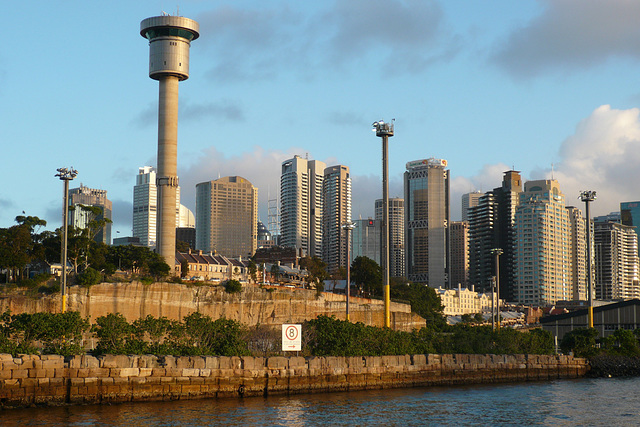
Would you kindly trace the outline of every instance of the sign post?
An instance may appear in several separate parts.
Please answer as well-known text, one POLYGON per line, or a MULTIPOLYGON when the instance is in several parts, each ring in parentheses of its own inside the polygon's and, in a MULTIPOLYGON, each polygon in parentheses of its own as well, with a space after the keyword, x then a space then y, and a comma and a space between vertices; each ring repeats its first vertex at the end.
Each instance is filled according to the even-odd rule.
POLYGON ((301 351, 301 324, 282 324, 282 351, 301 351))

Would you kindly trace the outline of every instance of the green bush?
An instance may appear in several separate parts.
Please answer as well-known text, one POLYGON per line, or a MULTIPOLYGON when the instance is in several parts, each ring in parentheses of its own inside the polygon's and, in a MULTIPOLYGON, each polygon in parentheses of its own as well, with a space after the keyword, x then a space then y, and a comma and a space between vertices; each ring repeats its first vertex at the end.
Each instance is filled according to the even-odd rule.
POLYGON ((596 348, 596 339, 599 333, 595 328, 579 328, 581 329, 576 329, 565 334, 560 344, 560 348, 563 353, 566 354, 573 352, 576 357, 589 357, 594 356, 599 353, 599 349, 596 348))
POLYGON ((38 313, 13 315, 4 334, 14 342, 16 352, 32 353, 36 352, 35 342, 39 342, 42 348, 42 354, 57 354, 68 355, 79 354, 83 352, 82 344, 82 334, 89 329, 89 323, 87 319, 83 319, 78 312, 67 312, 63 313, 38 313))
POLYGON ((92 286, 101 282, 102 280, 102 274, 96 270, 90 267, 88 267, 81 273, 76 277, 76 284, 87 287, 92 286))
POLYGON ((239 293, 242 291, 242 285, 239 281, 235 280, 228 280, 224 285, 225 291, 230 294, 239 293))

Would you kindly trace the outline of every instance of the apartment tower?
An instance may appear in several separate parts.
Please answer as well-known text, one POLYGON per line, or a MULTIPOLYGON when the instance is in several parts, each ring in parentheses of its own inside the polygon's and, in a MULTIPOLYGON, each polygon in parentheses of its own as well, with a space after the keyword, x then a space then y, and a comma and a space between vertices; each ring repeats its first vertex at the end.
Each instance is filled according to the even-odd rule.
MULTIPOLYGON (((405 229, 404 224, 405 218, 404 199, 400 198, 389 198, 389 261, 389 271, 391 277, 405 277, 405 229)), ((375 219, 381 221, 383 217, 383 200, 378 198, 375 202, 375 219)))
POLYGON ((323 222, 322 259, 327 265, 328 273, 334 273, 341 267, 346 267, 351 261, 347 259, 347 242, 346 231, 342 226, 351 222, 351 180, 348 166, 342 165, 330 166, 324 170, 323 189, 323 222))
POLYGON ((516 248, 515 252, 516 266, 516 290, 517 302, 529 305, 552 305, 561 300, 570 300, 573 296, 571 281, 569 252, 570 230, 569 216, 565 204, 565 199, 556 180, 537 180, 526 182, 515 214, 516 248))
POLYGON ((322 257, 322 246, 323 198, 322 194, 324 177, 325 163, 315 160, 306 160, 297 155, 293 158, 282 162, 281 175, 280 208, 280 246, 300 249, 305 255, 322 257))

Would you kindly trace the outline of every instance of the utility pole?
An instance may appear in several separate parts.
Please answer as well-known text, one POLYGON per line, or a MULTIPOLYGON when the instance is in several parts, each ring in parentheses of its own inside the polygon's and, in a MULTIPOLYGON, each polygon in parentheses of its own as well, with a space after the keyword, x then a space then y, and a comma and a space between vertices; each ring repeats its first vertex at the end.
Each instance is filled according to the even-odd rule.
POLYGON ((346 320, 350 322, 350 314, 349 310, 350 298, 350 263, 351 265, 350 256, 351 258, 350 249, 351 244, 350 241, 350 236, 351 232, 356 226, 356 224, 349 221, 341 226, 346 232, 346 243, 347 247, 346 258, 347 267, 346 284, 346 320))
POLYGON ((500 288, 499 290, 500 283, 499 274, 500 276, 499 269, 499 257, 503 254, 503 250, 500 248, 495 248, 490 251, 495 257, 495 275, 496 297, 496 309, 497 329, 499 330, 501 325, 500 316, 500 288))
POLYGON ((381 120, 373 123, 373 130, 377 136, 382 138, 382 156, 383 174, 382 178, 383 206, 382 233, 382 251, 383 273, 383 287, 385 314, 385 327, 390 327, 390 306, 389 265, 389 206, 388 183, 388 138, 394 135, 394 122, 386 123, 381 120))
POLYGON ((63 181, 63 216, 62 220, 63 226, 63 234, 61 260, 62 274, 61 293, 62 302, 61 310, 62 314, 66 312, 66 289, 67 267, 67 253, 68 231, 68 211, 69 205, 68 201, 69 181, 74 179, 77 175, 78 171, 71 167, 70 169, 62 168, 57 169, 58 174, 54 175, 63 181))
POLYGON ((585 204, 586 223, 587 231, 587 278, 588 305, 588 328, 594 328, 593 309, 592 272, 591 232, 590 213, 589 207, 589 203, 596 200, 596 191, 582 191, 579 196, 579 197, 585 204))

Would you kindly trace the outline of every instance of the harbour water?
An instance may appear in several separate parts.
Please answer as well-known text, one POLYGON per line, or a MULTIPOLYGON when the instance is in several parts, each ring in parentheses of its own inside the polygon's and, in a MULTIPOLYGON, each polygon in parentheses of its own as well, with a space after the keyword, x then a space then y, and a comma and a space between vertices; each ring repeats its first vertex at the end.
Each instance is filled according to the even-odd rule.
POLYGON ((640 378, 601 378, 512 384, 397 389, 257 398, 129 403, 107 406, 75 406, 52 408, 32 408, 0 411, 0 426, 202 426, 209 425, 242 426, 316 426, 337 425, 399 426, 442 425, 471 426, 475 425, 624 426, 640 425, 640 378))

